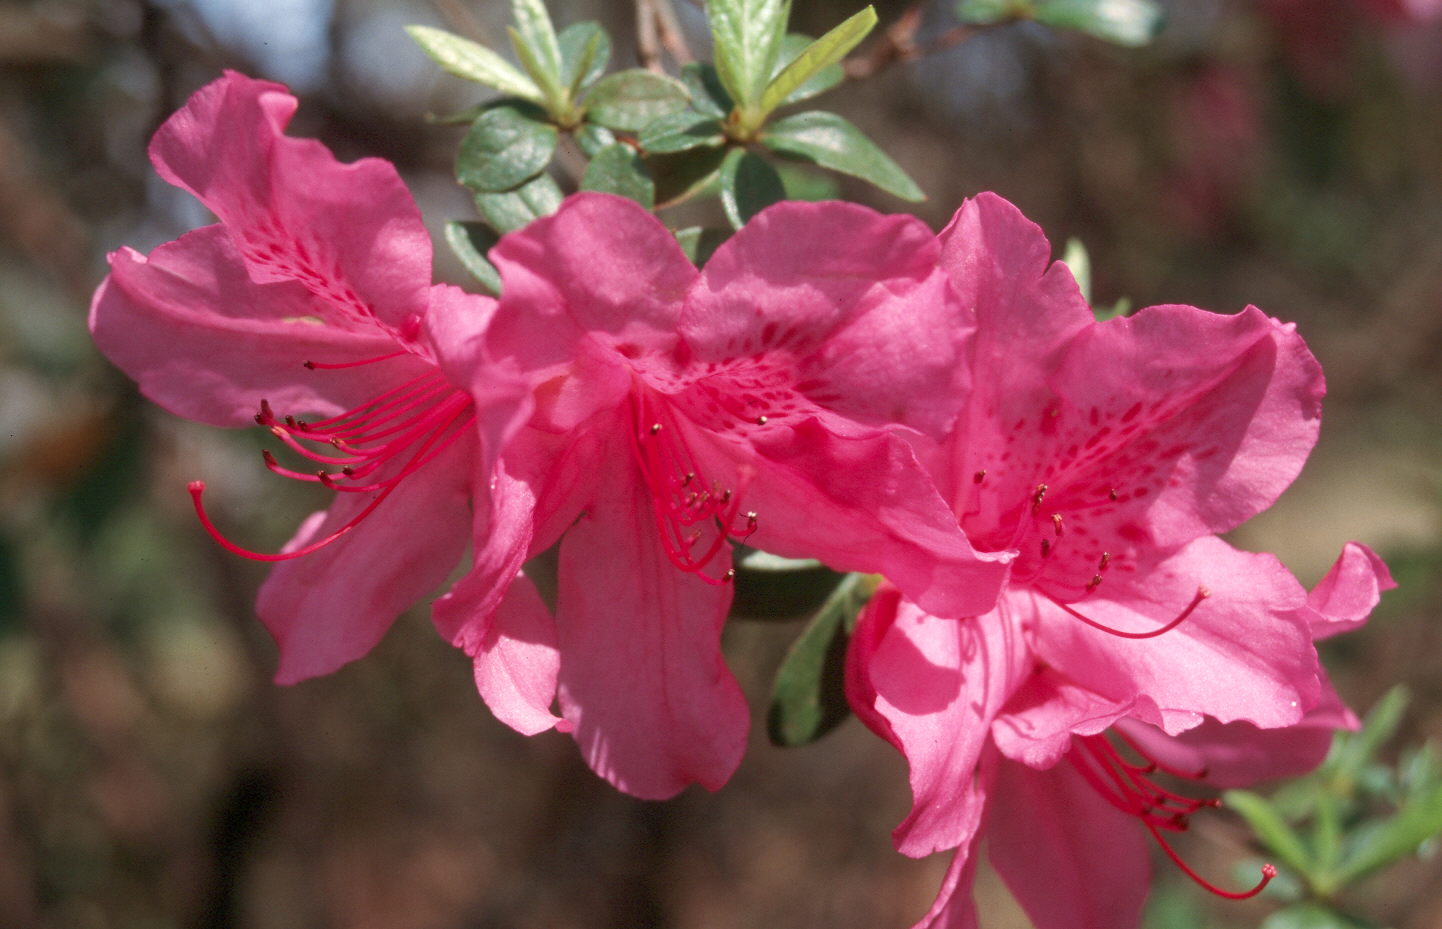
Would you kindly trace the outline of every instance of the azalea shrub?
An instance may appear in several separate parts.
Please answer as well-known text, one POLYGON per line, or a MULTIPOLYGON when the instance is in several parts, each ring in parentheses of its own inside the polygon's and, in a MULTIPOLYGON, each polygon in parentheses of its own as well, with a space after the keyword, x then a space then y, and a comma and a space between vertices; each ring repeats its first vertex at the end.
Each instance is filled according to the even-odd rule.
MULTIPOLYGON (((1332 904, 1344 883, 1408 855, 1442 827, 1442 776, 1432 753, 1415 755, 1391 796, 1358 799, 1341 819, 1333 795, 1374 760, 1388 724, 1360 726, 1319 663, 1315 642, 1362 625, 1393 581, 1384 562, 1363 544, 1336 539, 1335 566, 1309 591, 1272 554, 1239 550, 1223 535, 1269 507, 1298 475, 1319 435, 1324 375, 1298 328, 1255 307, 1220 313, 1182 305, 1093 308, 1082 250, 1061 259, 1043 231, 1000 195, 977 191, 938 233, 910 215, 805 195, 815 171, 863 180, 903 203, 923 192, 879 144, 811 98, 924 50, 906 20, 864 45, 879 18, 867 7, 816 39, 789 33, 785 0, 710 0, 705 9, 715 61, 693 61, 667 3, 641 4, 645 67, 611 70, 611 38, 594 22, 556 30, 540 0, 514 0, 511 56, 447 31, 415 26, 410 35, 445 71, 501 94, 454 118, 469 124, 454 167, 477 212, 445 226, 444 241, 475 278, 469 289, 432 281, 432 241, 396 168, 376 157, 343 164, 322 144, 287 133, 298 102, 283 86, 229 71, 195 93, 153 136, 154 171, 210 209, 218 221, 149 251, 116 250, 90 309, 95 344, 160 407, 211 426, 258 426, 274 439, 263 463, 277 478, 308 483, 324 502, 278 551, 255 551, 206 505, 206 474, 189 484, 197 520, 232 555, 273 564, 255 607, 278 647, 278 684, 325 675, 368 654, 401 612, 427 601, 438 633, 470 659, 479 696, 495 717, 523 734, 562 731, 596 774, 630 796, 664 801, 693 784, 719 791, 740 764, 752 719, 721 645, 724 626, 771 612, 814 612, 779 671, 766 727, 779 744, 808 744, 852 715, 905 758, 914 805, 892 836, 900 854, 952 856, 934 903, 915 928, 987 925, 970 892, 983 852, 1038 929, 1138 926, 1157 857, 1221 898, 1251 898, 1282 874, 1273 925, 1350 925, 1332 904), (1243 816, 1263 853, 1244 880, 1202 873, 1172 842, 1197 816, 1243 816), (1280 806, 1240 787, 1319 769, 1280 806), (1295 823, 1330 816, 1326 844, 1311 848, 1295 823)), ((1127 46, 1146 44, 1162 20, 1154 2, 964 2, 954 8, 956 37, 1025 19, 1127 46)))

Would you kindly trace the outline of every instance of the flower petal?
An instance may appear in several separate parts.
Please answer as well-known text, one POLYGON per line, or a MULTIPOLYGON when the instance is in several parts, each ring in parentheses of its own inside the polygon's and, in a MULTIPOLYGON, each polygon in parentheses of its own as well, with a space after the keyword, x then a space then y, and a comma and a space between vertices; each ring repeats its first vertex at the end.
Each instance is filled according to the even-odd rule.
POLYGON ((112 272, 97 291, 90 312, 90 328, 99 348, 123 371, 137 381, 145 396, 177 415, 219 426, 250 425, 263 398, 284 414, 333 416, 427 370, 420 358, 406 357, 340 370, 306 370, 305 361, 343 363, 395 353, 398 345, 381 330, 354 330, 327 323, 325 306, 295 283, 259 284, 250 279, 231 241, 220 226, 208 226, 155 249, 148 257, 125 248, 111 255, 112 272))
POLYGON ((150 145, 151 159, 163 179, 194 194, 217 215, 238 246, 256 282, 296 281, 338 313, 363 326, 380 322, 409 341, 426 309, 432 250, 420 213, 392 164, 374 157, 342 165, 321 142, 282 135, 298 103, 282 86, 230 72, 202 88, 158 130, 150 145))
POLYGON ((615 363, 654 364, 662 370, 677 344, 676 322, 684 296, 698 274, 671 234, 652 214, 630 200, 605 194, 583 193, 567 198, 556 212, 504 237, 489 253, 503 280, 502 302, 488 337, 489 352, 496 361, 512 360, 524 374, 536 372, 541 380, 571 363, 589 342, 615 355, 615 363))
POLYGON ((1005 600, 996 613, 961 620, 941 619, 925 613, 891 589, 873 598, 860 619, 858 638, 866 652, 853 658, 865 665, 852 671, 854 702, 862 702, 861 713, 883 719, 892 739, 907 759, 913 796, 913 810, 892 835, 899 852, 916 857, 968 843, 980 817, 981 793, 976 784, 978 765, 989 734, 989 725, 1026 674, 1029 657, 1017 626, 1007 618, 1008 604, 1005 600), (873 625, 886 630, 878 637, 865 630, 873 625))
POLYGON ((1382 593, 1396 586, 1384 562, 1369 548, 1359 543, 1349 541, 1325 577, 1310 592, 1307 599, 1307 613, 1314 637, 1320 639, 1359 627, 1363 624, 1379 601, 1382 593))
MULTIPOLYGON (((561 654, 560 703, 590 767, 622 790, 644 799, 667 799, 694 781, 714 791, 730 777, 743 753, 749 720, 746 703, 721 654, 719 639, 733 591, 729 585, 713 585, 672 565, 662 547, 646 490, 635 474, 629 449, 612 446, 602 458, 596 484, 603 488, 561 541, 556 626, 561 654)), ((724 573, 729 559, 714 568, 724 573)), ((617 443, 625 441, 617 423, 617 443)))
POLYGON ((1122 702, 1111 700, 1077 685, 1048 667, 1031 674, 1006 705, 1006 709, 991 725, 991 736, 1001 753, 1009 759, 1037 769, 1049 768, 1062 759, 1071 748, 1073 735, 1087 736, 1099 734, 1134 708, 1135 701, 1122 702))
POLYGON ((978 844, 974 841, 957 849, 945 874, 937 896, 927 914, 912 929, 980 929, 975 901, 972 894, 978 859, 978 844))
POLYGON ((987 823, 989 859, 1037 929, 1074 929, 1081 926, 1129 929, 1138 925, 1149 884, 1148 848, 1145 830, 1137 821, 1113 808, 1067 763, 1040 772, 1024 765, 1003 763, 992 784, 987 823))
POLYGON ((473 667, 477 689, 487 705, 499 720, 526 736, 555 727, 563 721, 549 710, 555 698, 560 661, 553 618, 530 579, 521 574, 511 583, 483 637, 474 647, 473 667))
MULTIPOLYGON (((279 646, 280 660, 275 680, 285 685, 331 672, 370 651, 399 614, 444 580, 464 551, 469 528, 464 461, 475 451, 472 443, 464 439, 400 483, 370 516, 336 541, 315 552, 277 565, 261 588, 256 610, 279 646)), ((337 530, 371 502, 370 494, 340 493, 329 511, 309 518, 286 548, 291 551, 337 530)))
POLYGON ((1146 696, 1161 710, 1163 727, 1173 734, 1198 724, 1205 713, 1226 722, 1245 719, 1265 729, 1295 724, 1319 698, 1318 666, 1309 631, 1300 614, 1306 592, 1273 556, 1237 551, 1215 537, 1206 536, 1134 575, 1121 571, 1109 577, 1092 596, 1071 606, 1092 620, 1115 630, 1142 632, 1158 629, 1179 615, 1203 585, 1211 592, 1179 626, 1150 639, 1125 639, 1092 627, 1041 601, 1036 648, 1040 658, 1083 687, 1120 702, 1146 696))

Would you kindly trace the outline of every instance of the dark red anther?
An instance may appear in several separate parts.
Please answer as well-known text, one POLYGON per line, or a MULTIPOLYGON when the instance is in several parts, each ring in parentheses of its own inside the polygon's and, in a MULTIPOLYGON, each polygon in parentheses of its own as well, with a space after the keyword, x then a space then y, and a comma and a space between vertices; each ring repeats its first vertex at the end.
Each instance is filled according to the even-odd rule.
POLYGON ((1034 514, 1038 512, 1045 497, 1047 490, 1047 485, 1044 483, 1038 483, 1035 488, 1032 498, 1032 510, 1034 514))
POLYGON ((1062 514, 1058 513, 1053 513, 1051 518, 1055 534, 1058 539, 1064 534, 1064 523, 1062 514))
POLYGON ((1116 502, 1119 498, 1119 492, 1114 488, 1109 491, 1109 498, 1112 502, 1116 502))
POLYGON ((1052 541, 1044 538, 1040 540, 1040 548, 1042 558, 1048 558, 1052 551, 1052 541))
POLYGON ((981 484, 985 479, 987 475, 987 469, 983 469, 975 472, 973 476, 973 484, 981 484))

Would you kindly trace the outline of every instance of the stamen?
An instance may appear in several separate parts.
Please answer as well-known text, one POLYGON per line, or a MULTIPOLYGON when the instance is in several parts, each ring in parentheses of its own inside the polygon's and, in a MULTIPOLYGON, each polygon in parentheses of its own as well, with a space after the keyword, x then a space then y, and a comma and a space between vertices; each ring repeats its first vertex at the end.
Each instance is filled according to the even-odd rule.
POLYGON ((1048 486, 1044 483, 1038 483, 1035 488, 1032 498, 1032 510, 1033 514, 1038 512, 1046 494, 1048 486))
POLYGON ((1158 770, 1184 777, 1189 775, 1165 767, 1150 757, 1122 733, 1113 730, 1128 747, 1147 761, 1143 765, 1127 762, 1103 736, 1078 737, 1074 749, 1066 756, 1084 780, 1107 802, 1121 811, 1139 819, 1168 857, 1186 876, 1208 891, 1224 899, 1241 900, 1256 896, 1277 874, 1276 868, 1269 863, 1262 866, 1260 882, 1248 890, 1237 892, 1223 890, 1202 877, 1184 861, 1160 831, 1186 831, 1189 816, 1199 810, 1220 806, 1219 800, 1190 798, 1158 786, 1148 776, 1158 770))
POLYGON ((1062 513, 1053 513, 1051 517, 1055 534, 1058 539, 1064 534, 1064 525, 1062 513))
POLYGON ((768 417, 764 415, 758 415, 755 420, 755 424, 759 426, 764 426, 768 421, 768 417))
POLYGON ((1052 551, 1052 541, 1044 538, 1040 540, 1041 557, 1048 558, 1052 551))
POLYGON ((1119 495, 1118 490, 1114 488, 1109 491, 1108 497, 1110 501, 1115 502, 1119 499, 1119 495))
MULTIPOLYGON (((1175 628, 1188 618, 1201 603, 1210 596, 1210 591, 1205 587, 1199 587, 1193 599, 1178 615, 1164 625, 1156 629, 1144 632, 1129 632, 1112 628, 1094 620, 1079 612, 1067 604, 1047 594, 1043 594, 1066 613, 1093 628, 1125 639, 1145 639, 1157 637, 1175 628)), ((1100 585, 1100 575, 1096 575, 1087 590, 1095 589, 1095 585, 1100 585)))
POLYGON ((402 356, 412 354, 404 349, 391 353, 371 358, 351 362, 335 363, 321 363, 307 360, 303 363, 306 368, 312 370, 335 370, 356 367, 388 360, 402 356))

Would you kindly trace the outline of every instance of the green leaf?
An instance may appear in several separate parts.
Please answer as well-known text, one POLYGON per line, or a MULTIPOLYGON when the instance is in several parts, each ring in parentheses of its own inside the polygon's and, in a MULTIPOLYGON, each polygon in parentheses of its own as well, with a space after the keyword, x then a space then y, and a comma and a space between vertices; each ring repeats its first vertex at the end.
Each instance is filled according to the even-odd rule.
POLYGON ((560 188, 547 174, 541 174, 514 190, 496 193, 478 193, 474 198, 477 208, 490 225, 501 234, 523 227, 533 220, 554 212, 559 206, 563 198, 560 188))
POLYGON ((616 143, 600 151, 590 162, 581 183, 581 189, 616 194, 633 200, 650 210, 655 206, 655 186, 642 162, 638 152, 632 146, 622 143, 616 143))
POLYGON ((522 106, 502 104, 489 109, 476 120, 462 142, 456 164, 457 179, 463 184, 476 191, 497 192, 514 188, 540 173, 550 161, 559 135, 555 126, 538 118, 522 106))
POLYGON ((1225 806, 1244 818, 1258 839, 1286 865, 1302 874, 1310 874, 1312 867, 1312 855, 1301 838, 1266 799, 1256 793, 1240 790, 1228 790, 1222 796, 1225 806))
POLYGON ((723 118, 734 108, 734 102, 722 84, 715 68, 710 64, 702 62, 691 62, 681 68, 681 79, 690 94, 692 107, 699 113, 719 119, 723 118))
POLYGON ((719 146, 712 148, 698 148, 670 154, 648 154, 645 160, 657 187, 657 203, 661 208, 694 199, 720 193, 720 169, 727 151, 719 146))
POLYGON ((1287 907, 1271 914, 1260 924, 1259 929, 1377 929, 1374 925, 1320 905, 1312 903, 1302 903, 1287 907))
MULTIPOLYGON (((835 63, 819 70, 783 100, 781 106, 793 104, 818 95, 842 83, 845 79, 845 71, 840 63, 835 63)), ((773 80, 803 52, 813 44, 814 38, 800 33, 789 33, 784 39, 773 80)))
POLYGON ((806 83, 828 67, 834 66, 870 32, 877 22, 877 16, 873 7, 869 6, 852 16, 812 43, 776 75, 765 88, 758 107, 762 114, 767 114, 792 98, 806 83))
POLYGON ((706 11, 715 45, 715 64, 722 84, 740 107, 749 109, 758 103, 778 58, 790 11, 790 0, 708 0, 706 11))
POLYGON ((785 199, 813 202, 842 199, 837 179, 832 175, 821 172, 809 164, 793 163, 779 163, 774 165, 782 180, 785 191, 785 199))
POLYGON ((675 236, 683 251, 691 262, 698 267, 704 266, 714 252, 731 234, 731 230, 694 226, 676 230, 675 236))
POLYGON ((1337 870, 1335 884, 1338 889, 1405 857, 1415 854, 1422 843, 1442 832, 1442 783, 1436 783, 1419 796, 1408 798, 1397 812, 1386 821, 1369 823, 1353 830, 1348 839, 1348 848, 1342 864, 1337 870))
POLYGON ((610 130, 590 122, 585 122, 574 131, 574 137, 579 148, 589 158, 594 158, 598 152, 617 141, 615 135, 610 130))
POLYGON ((1069 238, 1066 243, 1064 252, 1061 260, 1071 272, 1085 301, 1090 305, 1091 297, 1091 266, 1089 254, 1081 241, 1076 238, 1069 238))
POLYGON ((955 7, 956 16, 964 23, 974 25, 990 25, 1011 19, 1021 15, 1030 15, 1030 4, 1025 0, 959 0, 955 7))
POLYGON ((722 205, 728 219, 735 228, 739 229, 761 209, 785 199, 784 187, 775 169, 759 156, 743 148, 733 148, 727 154, 721 166, 720 176, 722 205))
POLYGON ((512 12, 516 26, 508 28, 513 47, 532 78, 550 100, 563 100, 562 90, 567 86, 563 56, 551 19, 542 0, 512 0, 512 12))
POLYGON ((488 227, 480 222, 450 221, 445 225, 445 238, 452 251, 490 296, 500 296, 501 280, 498 272, 485 255, 500 238, 488 227))
POLYGON ((578 97, 581 89, 598 80, 605 71, 611 57, 611 45, 608 35, 600 24, 590 21, 573 24, 560 32, 558 39, 563 65, 562 80, 573 99, 578 97))
POLYGON ((1383 745, 1394 736, 1400 725, 1411 696, 1404 685, 1395 685, 1368 711, 1358 732, 1340 735, 1334 746, 1334 755, 1328 759, 1326 766, 1332 776, 1350 784, 1358 779, 1364 767, 1372 760, 1383 745))
POLYGON ((1076 30, 1113 43, 1133 47, 1147 44, 1155 38, 1163 23, 1162 8, 1153 0, 1031 0, 1032 16, 1036 21, 1053 27, 1076 30))
POLYGON ((848 121, 835 114, 822 111, 811 111, 779 119, 769 125, 760 140, 763 145, 781 155, 811 162, 829 169, 865 180, 902 199, 914 202, 925 199, 925 195, 903 169, 848 121))
POLYGON ((649 123, 639 132, 638 143, 645 152, 658 154, 680 152, 698 148, 720 148, 725 141, 719 124, 715 118, 689 111, 684 111, 655 119, 649 123))
POLYGON ((849 713, 844 691, 844 662, 848 633, 868 594, 865 575, 850 574, 843 578, 790 649, 776 676, 767 720, 769 737, 776 745, 794 747, 813 742, 845 720, 849 713))
POLYGON ((491 87, 505 94, 538 103, 544 99, 540 88, 528 77, 496 53, 482 45, 440 29, 419 25, 412 25, 404 28, 421 49, 445 71, 456 76, 491 87))
POLYGON ((683 83, 675 79, 640 69, 632 69, 612 74, 599 81, 591 90, 586 99, 588 119, 612 129, 633 132, 639 131, 658 118, 679 113, 687 108, 690 98, 689 92, 683 83))

